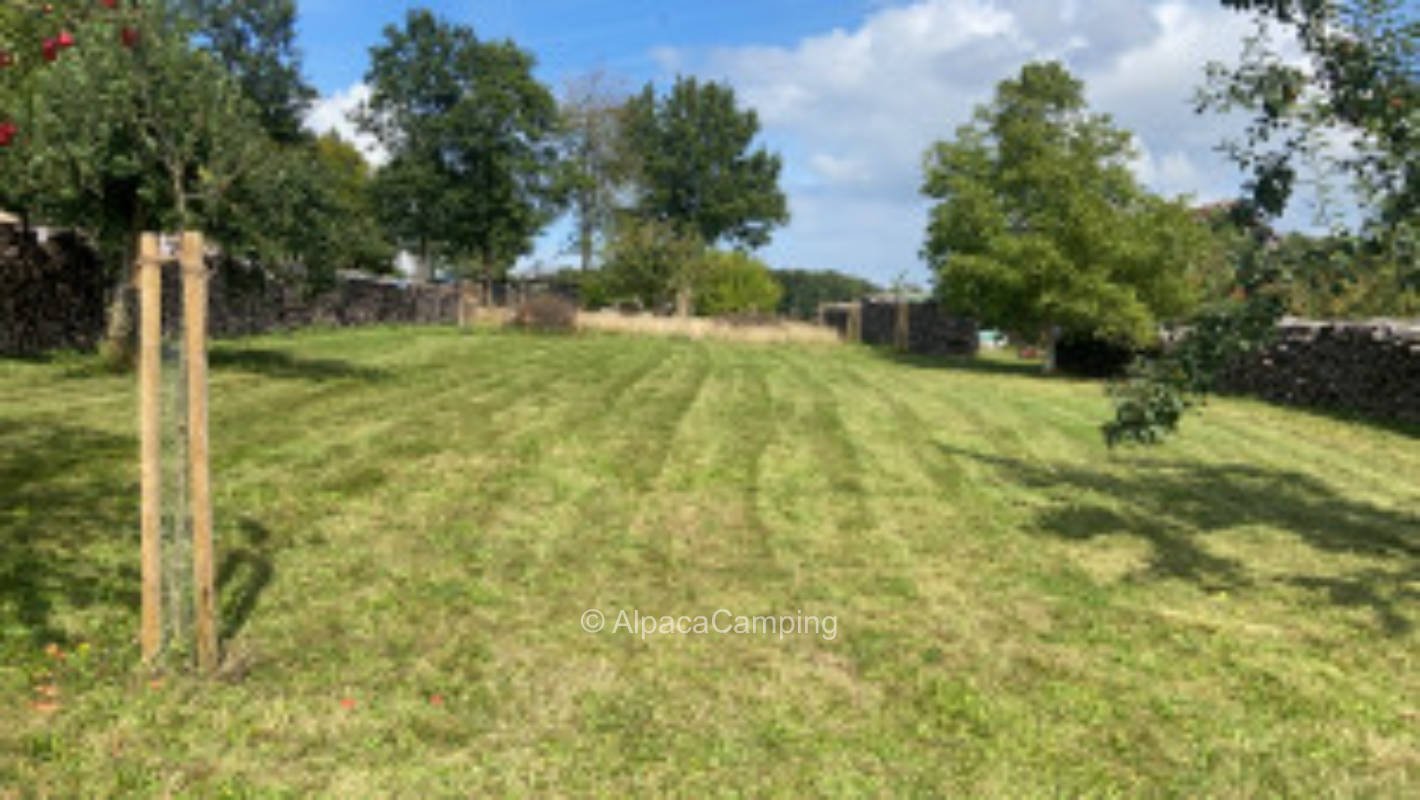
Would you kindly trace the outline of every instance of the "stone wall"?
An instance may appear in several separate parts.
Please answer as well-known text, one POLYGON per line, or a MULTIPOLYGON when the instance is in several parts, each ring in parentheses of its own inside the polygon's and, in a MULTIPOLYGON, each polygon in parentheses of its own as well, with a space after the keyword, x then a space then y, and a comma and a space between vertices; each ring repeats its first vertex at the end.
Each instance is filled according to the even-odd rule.
POLYGON ((34 355, 58 348, 87 349, 93 347, 104 331, 105 303, 111 282, 92 251, 72 235, 58 235, 41 244, 33 232, 24 232, 17 226, 0 224, 0 355, 34 355))
MULTIPOLYGON (((929 300, 908 302, 907 351, 915 354, 968 356, 975 355, 979 348, 979 331, 975 322, 945 313, 938 302, 929 300)), ((856 336, 865 344, 894 347, 897 343, 898 302, 865 300, 858 303, 836 303, 823 306, 821 314, 824 324, 834 328, 845 338, 855 338, 854 319, 856 314, 859 329, 856 336)))
POLYGON ((1276 403, 1354 413, 1380 419, 1420 424, 1420 321, 1321 322, 1289 319, 1282 322, 1278 340, 1268 348, 1232 364, 1220 378, 1219 390, 1260 397, 1276 403))
MULTIPOLYGON (((243 336, 315 325, 344 326, 397 323, 410 324, 453 324, 458 321, 459 287, 451 284, 414 285, 398 280, 344 276, 326 291, 310 294, 304 288, 273 279, 261 269, 226 260, 210 260, 210 334, 215 338, 243 336)), ((32 234, 24 235, 14 226, 0 225, 0 356, 24 356, 65 349, 90 350, 103 338, 114 281, 93 252, 73 235, 59 235, 40 245, 32 234)), ((181 283, 177 266, 164 267, 163 291, 165 327, 176 325, 180 313, 181 283)), ((122 299, 132 319, 138 318, 136 290, 125 286, 122 299)))

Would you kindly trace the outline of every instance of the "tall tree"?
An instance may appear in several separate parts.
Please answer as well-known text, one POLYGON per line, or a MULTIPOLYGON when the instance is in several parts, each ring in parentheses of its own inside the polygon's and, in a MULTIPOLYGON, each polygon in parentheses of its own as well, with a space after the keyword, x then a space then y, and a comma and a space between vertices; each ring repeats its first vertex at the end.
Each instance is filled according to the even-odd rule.
POLYGON ((789 221, 788 203, 778 184, 782 159, 762 148, 749 150, 760 127, 755 110, 738 110, 733 88, 713 82, 700 83, 694 78, 678 77, 668 96, 658 98, 651 84, 628 102, 625 119, 627 147, 632 155, 639 194, 633 211, 642 218, 690 226, 709 246, 722 242, 753 249, 769 243, 773 229, 789 221))
POLYGON ((304 80, 301 73, 301 55, 295 44, 296 0, 178 0, 193 20, 199 40, 235 78, 257 109, 262 126, 272 138, 285 144, 303 138, 303 121, 316 92, 304 80))
POLYGON ((485 277, 507 269, 517 257, 530 251, 533 237, 549 221, 555 208, 554 168, 556 161, 557 106, 552 94, 533 77, 534 57, 510 41, 480 42, 471 28, 445 22, 426 10, 410 11, 403 27, 387 26, 383 43, 371 49, 372 62, 366 78, 373 92, 357 117, 362 129, 374 135, 392 156, 376 176, 373 189, 377 211, 399 243, 419 253, 421 277, 429 277, 434 258, 471 259, 485 277))
POLYGON ((1130 134, 1114 127, 1107 116, 1087 113, 1082 84, 1056 62, 1024 65, 1018 77, 1000 82, 993 103, 977 109, 974 121, 958 130, 955 141, 936 143, 927 155, 924 193, 940 202, 931 211, 924 254, 938 275, 938 294, 949 308, 1019 333, 1053 338, 1058 333, 1094 335, 1136 345, 1153 340, 1158 321, 1188 313, 1195 299, 1188 276, 1210 241, 1207 231, 1183 203, 1165 201, 1140 189, 1125 163, 1132 152, 1130 134))
POLYGON ((569 82, 560 105, 561 129, 561 166, 559 180, 575 222, 574 241, 583 271, 591 268, 598 246, 610 232, 613 223, 617 194, 626 178, 625 159, 622 144, 622 115, 625 99, 614 90, 604 72, 597 71, 569 82))

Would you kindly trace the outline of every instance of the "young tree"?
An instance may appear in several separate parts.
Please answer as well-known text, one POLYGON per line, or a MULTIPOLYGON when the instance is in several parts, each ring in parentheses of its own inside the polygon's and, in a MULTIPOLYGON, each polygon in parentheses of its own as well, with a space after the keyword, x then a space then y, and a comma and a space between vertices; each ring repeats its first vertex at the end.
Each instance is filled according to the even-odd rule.
POLYGON ((639 192, 633 211, 642 218, 686 226, 696 231, 707 245, 728 243, 753 249, 769 243, 773 229, 789 221, 787 201, 778 184, 782 159, 762 149, 749 151, 760 125, 754 110, 738 111, 733 88, 713 82, 700 83, 694 78, 678 77, 669 95, 658 99, 650 83, 626 105, 625 134, 639 192))
POLYGON ((555 206, 554 168, 556 159, 557 106, 550 92, 533 77, 534 57, 511 42, 480 42, 469 27, 449 24, 426 10, 409 11, 404 28, 386 27, 383 43, 371 49, 372 63, 366 77, 373 93, 358 116, 362 129, 375 136, 391 154, 391 161, 377 173, 373 187, 376 210, 395 239, 419 253, 421 277, 429 278, 434 258, 473 260, 486 278, 507 269, 517 257, 530 251, 533 237, 550 219, 555 206))
POLYGON ((1189 273, 1208 244, 1208 233, 1184 204, 1153 197, 1138 186, 1125 163, 1131 153, 1131 135, 1114 127, 1107 116, 1088 114, 1080 82, 1056 62, 1025 65, 1018 78, 1000 82, 993 103, 977 109, 974 121, 958 130, 956 141, 936 143, 927 155, 924 193, 940 202, 931 211, 924 254, 938 275, 938 293, 948 308, 995 326, 1052 340, 1060 333, 1097 336, 1136 346, 1154 340, 1159 320, 1176 318, 1192 309, 1189 273))

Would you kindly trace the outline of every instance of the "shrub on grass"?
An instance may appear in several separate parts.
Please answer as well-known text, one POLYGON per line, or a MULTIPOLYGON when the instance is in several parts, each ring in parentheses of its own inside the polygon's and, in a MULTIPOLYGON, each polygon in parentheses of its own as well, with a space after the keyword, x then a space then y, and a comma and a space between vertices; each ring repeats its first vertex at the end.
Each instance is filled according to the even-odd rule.
POLYGON ((552 294, 540 294, 520 304, 509 324, 516 328, 541 333, 561 333, 574 331, 576 326, 577 309, 575 305, 566 299, 552 294))

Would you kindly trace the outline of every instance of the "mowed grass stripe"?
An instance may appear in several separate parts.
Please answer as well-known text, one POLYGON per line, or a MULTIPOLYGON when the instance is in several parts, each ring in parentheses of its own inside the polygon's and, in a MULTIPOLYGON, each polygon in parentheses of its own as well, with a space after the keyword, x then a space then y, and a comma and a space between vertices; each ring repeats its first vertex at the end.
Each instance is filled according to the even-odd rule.
POLYGON ((221 344, 244 355, 218 366, 219 511, 224 557, 236 565, 223 608, 250 610, 228 642, 232 674, 212 685, 170 675, 157 691, 132 674, 131 543, 112 532, 131 529, 131 412, 113 419, 133 386, 66 363, 7 371, 37 385, 72 385, 83 402, 36 409, 4 377, 5 472, 23 479, 0 489, 3 574, 32 582, 48 609, 15 616, 16 584, 0 584, 0 787, 58 796, 145 794, 640 794, 1267 795, 1408 796, 1420 782, 1420 751, 1411 699, 1420 695, 1415 623, 1420 613, 1406 465, 1417 463, 1413 438, 1226 399, 1161 450, 1106 452, 1093 426, 1107 405, 1097 384, 1020 375, 1010 365, 905 363, 876 352, 591 336, 547 337, 392 329, 328 332, 221 344), (837 637, 587 634, 578 621, 586 607, 665 614, 835 614, 837 637), (57 714, 28 708, 49 636, 71 651, 57 714), (82 639, 94 649, 83 670, 74 649, 82 639))

